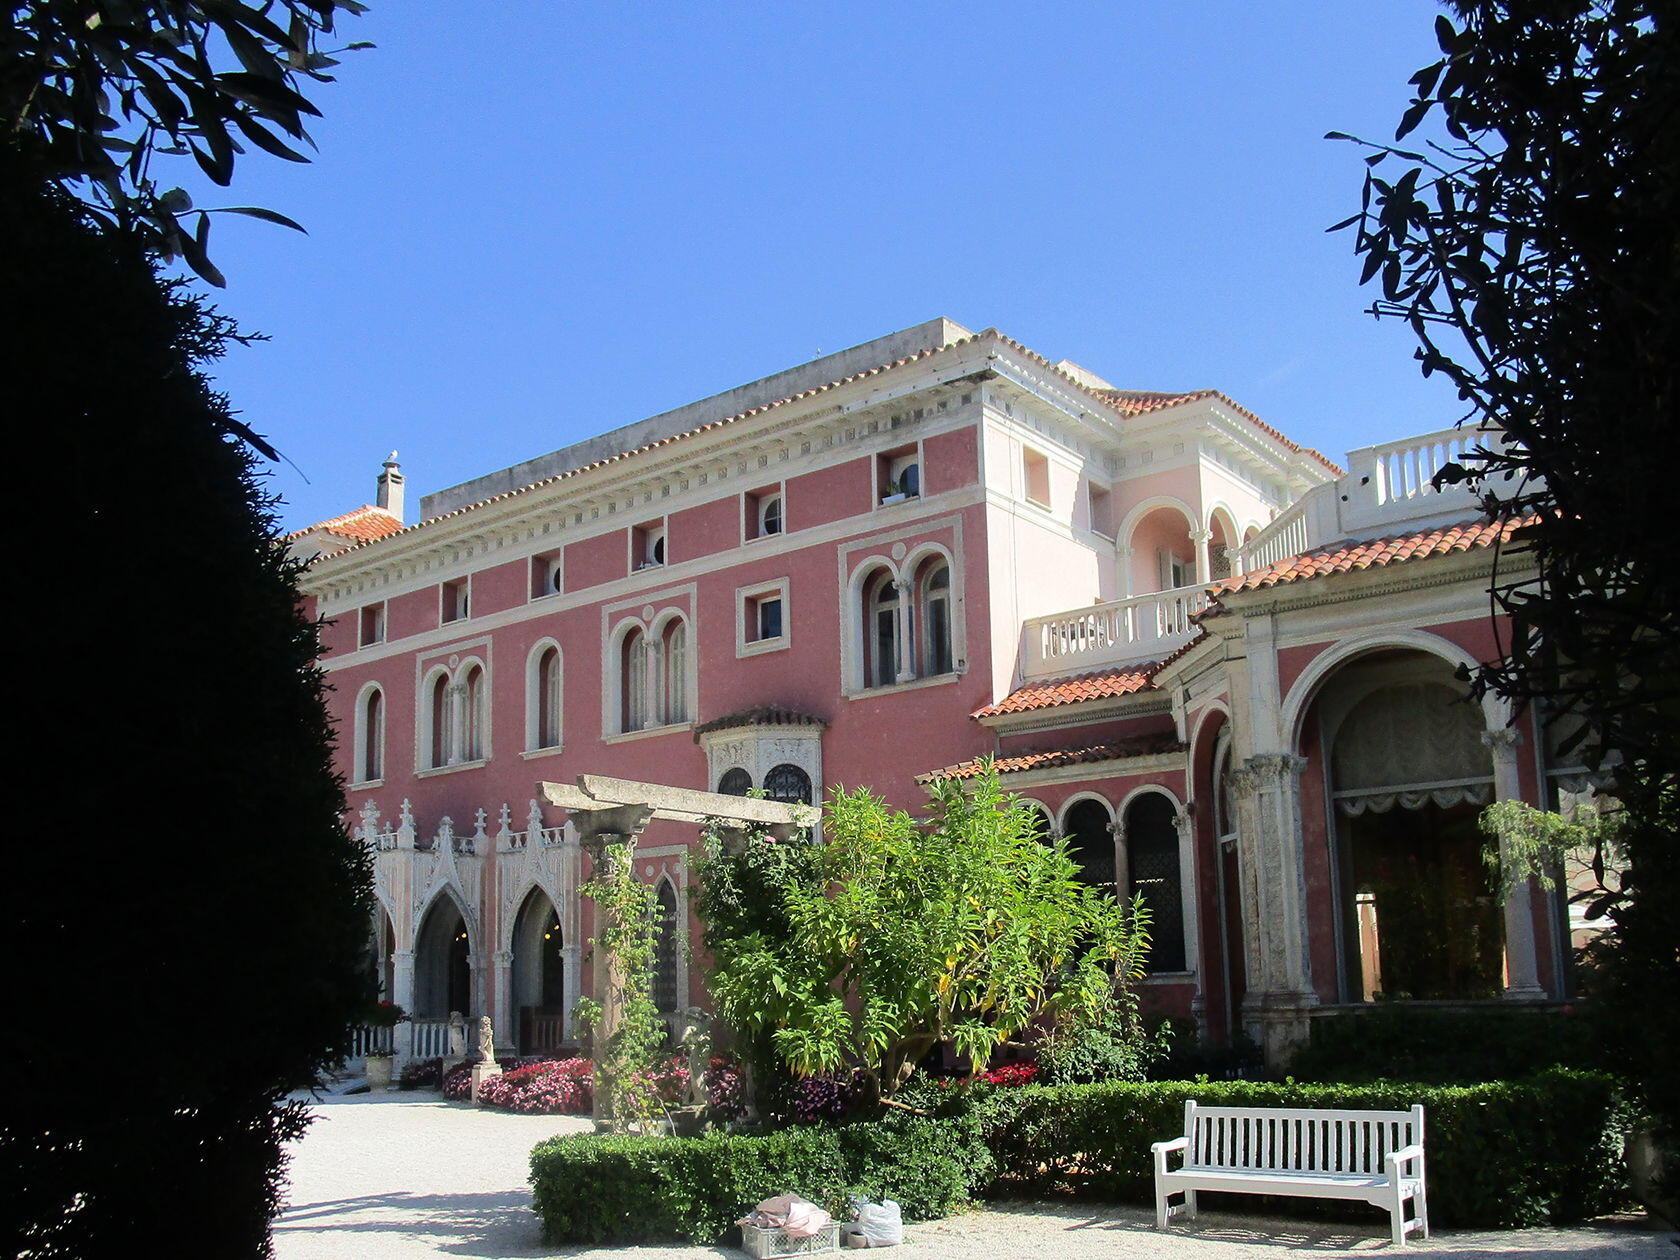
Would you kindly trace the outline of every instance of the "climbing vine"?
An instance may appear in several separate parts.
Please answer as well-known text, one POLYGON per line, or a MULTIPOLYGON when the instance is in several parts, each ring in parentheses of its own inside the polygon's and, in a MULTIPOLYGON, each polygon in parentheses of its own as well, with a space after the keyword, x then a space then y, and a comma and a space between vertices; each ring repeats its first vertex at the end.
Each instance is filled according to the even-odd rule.
POLYGON ((607 845, 591 880, 581 888, 596 907, 596 933, 589 945, 607 958, 618 983, 606 985, 611 1011, 592 998, 581 999, 575 1009, 576 1021, 592 1030, 596 1091, 605 1100, 614 1128, 621 1131, 662 1118, 665 1112, 651 1073, 666 1032, 652 996, 657 930, 657 898, 653 888, 634 877, 632 844, 607 845))

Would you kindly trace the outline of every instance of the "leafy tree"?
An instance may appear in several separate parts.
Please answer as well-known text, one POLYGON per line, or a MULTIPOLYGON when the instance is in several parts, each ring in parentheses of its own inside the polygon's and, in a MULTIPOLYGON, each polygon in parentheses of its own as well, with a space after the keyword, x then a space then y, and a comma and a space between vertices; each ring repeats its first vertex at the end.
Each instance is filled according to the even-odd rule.
POLYGON ((859 1067, 880 1096, 891 1097, 929 1049, 946 1042, 978 1064, 1046 1021, 1097 1022, 1112 1016, 1118 987, 1137 979, 1148 941, 1145 910, 1083 883, 1063 842, 1044 843, 1034 810, 1004 793, 990 767, 969 785, 941 781, 930 788, 931 817, 922 824, 862 789, 835 792, 827 806, 822 845, 812 850, 812 877, 788 879, 781 891, 785 927, 739 917, 740 935, 721 922, 708 923, 709 988, 726 1021, 749 1037, 767 1032, 778 1056, 800 1075, 859 1067))
POLYGON ((190 156, 213 183, 226 187, 247 144, 291 162, 309 160, 289 142, 311 144, 302 119, 320 112, 298 89, 300 79, 330 83, 335 56, 319 47, 320 38, 333 34, 338 16, 366 11, 356 0, 98 0, 38 0, 10 6, 10 21, 0 27, 0 103, 8 129, 46 177, 74 192, 96 222, 130 231, 162 259, 184 258, 201 277, 220 287, 225 281, 207 256, 211 212, 239 213, 303 230, 285 215, 252 206, 195 210, 190 196, 178 186, 161 190, 151 168, 154 155, 190 156))
POLYGON ((1580 754, 1593 765, 1616 765, 1616 793, 1626 809, 1624 896, 1614 908, 1613 1019, 1606 1021, 1673 1141, 1680 1131, 1680 1003, 1649 1001, 1649 994, 1680 991, 1680 845, 1680 571, 1670 553, 1680 356, 1680 28, 1671 6, 1649 0, 1461 0, 1436 22, 1442 57, 1412 77, 1416 93, 1395 135, 1426 138, 1411 148, 1372 144, 1361 213, 1351 218, 1366 280, 1381 285, 1374 313, 1403 319, 1415 333, 1423 373, 1444 373, 1469 406, 1468 418, 1500 428, 1510 440, 1445 471, 1444 480, 1472 479, 1492 515, 1523 524, 1515 536, 1527 562, 1501 574, 1492 596, 1512 627, 1503 657, 1480 673, 1478 686, 1579 719, 1580 754))
POLYGON ((0 1103, 0 1251, 37 1257, 123 1254, 262 1255, 278 1189, 282 1143, 302 1130, 304 1110, 284 1097, 344 1049, 348 1024, 368 1003, 369 879, 365 856, 345 833, 312 623, 298 606, 294 566, 276 543, 276 521, 247 446, 227 436, 227 403, 204 376, 231 328, 179 285, 162 281, 133 237, 93 228, 69 199, 30 185, 0 145, 0 235, 8 242, 4 289, 27 314, 8 333, 10 413, 28 430, 32 475, 17 478, 21 520, 38 523, 13 556, 13 581, 40 626, 12 683, 24 741, 16 777, 22 809, 0 907, 0 947, 13 962, 9 1001, 18 1022, 8 1058, 14 1083, 0 1103))
POLYGON ((21 532, 12 568, 20 604, 39 625, 12 680, 23 733, 19 827, 0 912, 0 942, 14 961, 13 1085, 0 1105, 0 1241, 11 1255, 97 1257, 109 1254, 264 1255, 280 1189, 284 1142, 302 1131, 307 1113, 285 1095, 347 1049, 349 1023, 370 1004, 368 866, 344 829, 314 625, 304 612, 252 448, 272 456, 204 375, 237 330, 157 266, 179 254, 218 284, 205 252, 208 218, 187 233, 188 198, 153 181, 152 156, 190 150, 217 183, 227 184, 242 140, 276 152, 271 125, 302 139, 295 76, 324 77, 315 41, 350 4, 324 0, 244 4, 231 0, 44 0, 11 6, 0 30, 0 233, 9 310, 7 406, 29 464, 14 463, 21 532))

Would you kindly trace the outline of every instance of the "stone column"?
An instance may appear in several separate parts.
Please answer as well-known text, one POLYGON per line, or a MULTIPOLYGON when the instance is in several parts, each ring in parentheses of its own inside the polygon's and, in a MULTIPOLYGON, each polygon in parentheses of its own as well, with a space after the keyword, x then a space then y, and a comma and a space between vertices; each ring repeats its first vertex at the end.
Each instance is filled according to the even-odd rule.
POLYGON ((1204 529, 1191 530, 1189 536, 1195 548, 1195 563, 1196 581, 1204 584, 1211 581, 1211 566, 1210 545, 1212 534, 1210 530, 1204 529))
POLYGON ((896 667, 895 680, 900 683, 911 681, 916 677, 915 669, 914 644, 912 640, 913 624, 911 604, 914 584, 901 578, 894 578, 893 585, 898 595, 896 612, 899 649, 896 667))
POLYGON ((1285 752, 1253 756, 1230 774, 1238 825, 1238 843, 1245 884, 1245 937, 1250 943, 1249 989, 1243 1005, 1244 1024, 1261 1045, 1269 1066, 1282 1066, 1306 1037, 1308 1013, 1318 1003, 1312 984, 1306 915, 1299 782, 1306 760, 1285 752))
POLYGON ((496 950, 492 957, 495 1018, 495 1044, 513 1048, 514 1053, 518 1053, 519 1042, 518 1014, 514 1004, 512 986, 512 970, 513 954, 511 950, 496 950))
POLYGON ((1114 888, 1117 896, 1129 900, 1129 863, 1126 844, 1127 836, 1126 824, 1122 818, 1115 818, 1107 827, 1114 846, 1114 888))
MULTIPOLYGON (((1539 982, 1533 919, 1533 880, 1524 880, 1510 891, 1503 908, 1507 981, 1503 996, 1508 1000, 1521 1001, 1545 1000, 1547 994, 1539 982)), ((1508 728, 1484 732, 1481 737, 1492 753, 1495 801, 1521 800, 1516 751, 1521 743, 1521 732, 1508 728)), ((1502 843, 1501 863, 1508 859, 1502 843)))
POLYGON ((1205 1006, 1205 998, 1200 960, 1198 889, 1196 883, 1196 857, 1194 815, 1188 805, 1177 813, 1174 822, 1178 838, 1179 867, 1184 938, 1185 971, 1195 974, 1196 1002, 1198 1007, 1205 1006))
MULTIPOLYGON (((395 1004, 412 1015, 414 1008, 414 954, 412 950, 397 949, 391 954, 393 985, 391 999, 395 1004)), ((394 1038, 399 1068, 405 1062, 414 1058, 414 1024, 410 1021, 401 1025, 394 1038)))
MULTIPOLYGON (((622 968, 618 958, 600 943, 613 926, 598 903, 595 908, 593 963, 593 990, 600 1009, 600 1017, 591 1031, 591 1057, 594 1062, 596 1081, 600 1080, 599 1067, 603 1051, 618 1030, 621 1012, 622 968)), ((634 861, 635 836, 603 832, 592 835, 586 844, 591 859, 593 879, 611 878, 618 873, 618 863, 634 861), (615 853, 613 847, 623 845, 622 852, 615 853)), ((594 1090, 593 1117, 597 1120, 611 1120, 611 1108, 605 1089, 594 1090)))

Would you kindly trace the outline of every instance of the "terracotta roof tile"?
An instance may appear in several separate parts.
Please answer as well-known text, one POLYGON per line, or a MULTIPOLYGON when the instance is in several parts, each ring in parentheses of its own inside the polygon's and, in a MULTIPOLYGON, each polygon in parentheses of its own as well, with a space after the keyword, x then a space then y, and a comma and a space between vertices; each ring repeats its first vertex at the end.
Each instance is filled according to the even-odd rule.
MULTIPOLYGON (((1118 741, 1079 747, 1042 750, 995 758, 993 763, 1000 775, 1083 764, 1107 762, 1184 751, 1187 747, 1171 731, 1118 741)), ((977 758, 917 776, 917 781, 922 784, 939 779, 965 779, 979 775, 984 765, 984 758, 977 758)))
POLYGON ((1508 541, 1516 530, 1536 519, 1532 517, 1506 522, 1498 522, 1485 518, 1411 533, 1366 540, 1345 540, 1324 545, 1266 567, 1221 581, 1210 588, 1216 603, 1221 595, 1273 587, 1287 583, 1452 553, 1492 547, 1508 541))
POLYGON ((1003 700, 975 711, 971 716, 979 718, 1051 708, 1083 701, 1116 697, 1149 689, 1159 663, 1151 662, 1103 671, 1034 681, 1015 690, 1003 700))
POLYGON ((378 540, 401 531, 404 527, 400 520, 385 509, 370 505, 363 505, 351 511, 330 519, 316 523, 287 535, 287 540, 293 540, 318 531, 332 534, 356 544, 378 540))
POLYGON ((1111 389, 1098 391, 1126 416, 1137 416, 1198 400, 1216 398, 1290 450, 1309 456, 1339 476, 1344 475, 1345 470, 1315 449, 1301 446, 1220 391, 1206 388, 1185 392, 1140 391, 1111 389))

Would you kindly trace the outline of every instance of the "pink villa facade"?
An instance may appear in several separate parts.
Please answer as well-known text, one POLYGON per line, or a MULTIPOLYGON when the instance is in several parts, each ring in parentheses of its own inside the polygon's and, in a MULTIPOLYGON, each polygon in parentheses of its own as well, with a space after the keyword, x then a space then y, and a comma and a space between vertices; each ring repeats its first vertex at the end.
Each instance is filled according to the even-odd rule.
MULTIPOLYGON (((931 776, 969 777, 985 755, 1073 848, 1088 879, 1145 896, 1157 921, 1145 1002, 1221 1044, 1243 1031, 1281 1061, 1319 1013, 1386 1000, 1543 1003, 1568 996, 1568 925, 1554 896, 1530 889, 1498 906, 1480 876, 1475 814, 1496 798, 1548 803, 1591 786, 1579 767, 1558 764, 1530 721, 1465 696, 1454 671, 1498 650, 1485 596, 1500 536, 1460 491, 1431 489, 1428 476, 1467 440, 1452 430, 1350 453, 1347 470, 1294 443, 1222 394, 1124 391, 1074 363, 1053 363, 1000 334, 934 320, 426 497, 409 526, 394 456, 380 478, 380 501, 293 536, 318 614, 355 831, 375 853, 379 970, 388 994, 416 1016, 399 1049, 436 1054, 449 1012, 492 1017, 499 1046, 533 1052, 569 1040, 568 1012, 588 987, 588 859, 563 811, 544 804, 537 784, 597 776, 812 802, 826 785, 865 785, 915 813, 931 776)), ((657 888, 666 917, 655 996, 670 1015, 706 1002, 689 899, 695 826, 655 820, 638 837, 636 869, 657 888)))

